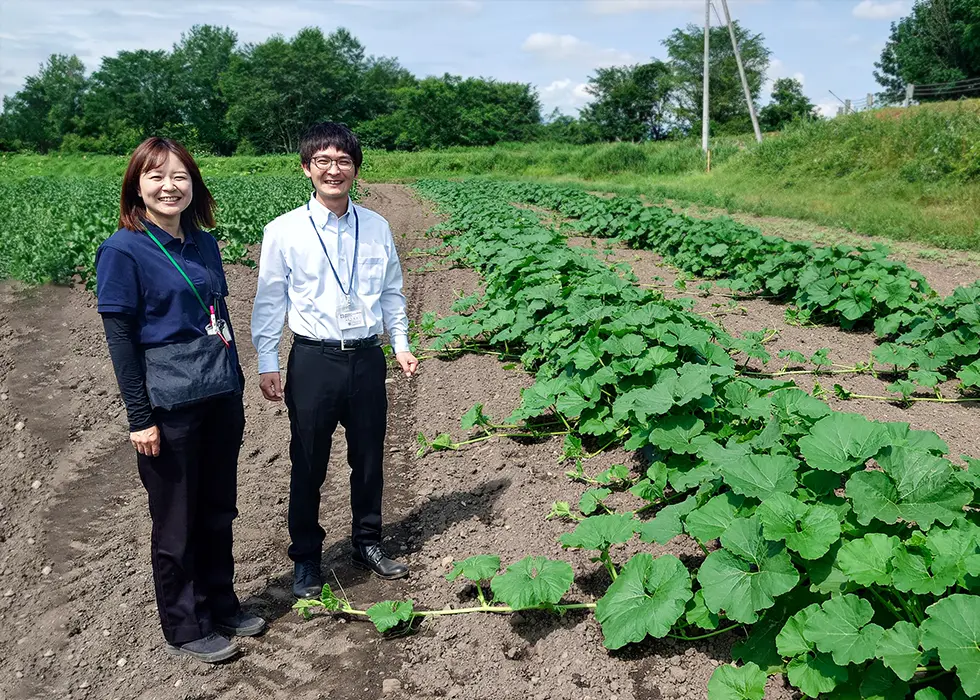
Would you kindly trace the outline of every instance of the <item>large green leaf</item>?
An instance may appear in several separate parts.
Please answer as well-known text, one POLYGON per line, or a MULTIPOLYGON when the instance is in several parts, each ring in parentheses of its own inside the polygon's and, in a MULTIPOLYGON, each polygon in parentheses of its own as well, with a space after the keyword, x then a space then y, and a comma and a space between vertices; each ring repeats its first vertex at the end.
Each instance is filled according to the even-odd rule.
POLYGON ((711 499, 703 506, 689 513, 684 521, 685 528, 690 535, 701 542, 706 542, 720 537, 728 528, 735 519, 738 508, 743 504, 744 498, 731 492, 726 492, 711 499))
POLYGON ((788 548, 798 552, 804 559, 817 559, 826 554, 830 546, 840 538, 841 530, 839 517, 833 509, 820 504, 810 505, 784 493, 774 493, 764 501, 757 511, 765 535, 768 539, 785 541, 788 548))
POLYGON ((789 618, 776 637, 776 646, 779 653, 782 657, 791 658, 805 654, 813 650, 814 643, 806 638, 804 632, 807 622, 811 616, 820 610, 820 605, 815 603, 804 608, 789 618))
POLYGON ((722 665, 715 669, 708 683, 708 700, 763 700, 767 676, 755 663, 748 663, 741 667, 729 665, 722 665))
POLYGON ((874 610, 869 602, 851 593, 841 596, 832 598, 824 603, 819 611, 811 615, 807 621, 804 633, 807 639, 813 641, 818 650, 831 654, 838 665, 845 666, 849 663, 860 663, 874 656, 877 644, 884 630, 878 625, 870 622, 874 614, 874 610))
POLYGON ((924 656, 920 648, 920 628, 913 624, 905 621, 899 621, 894 626, 883 633, 877 645, 876 656, 900 678, 906 681, 911 680, 924 656))
POLYGON ((961 514, 963 507, 972 500, 973 491, 954 477, 954 467, 949 461, 926 452, 899 446, 886 448, 878 458, 882 471, 864 471, 853 474, 847 482, 846 491, 860 523, 866 526, 874 519, 890 524, 902 519, 928 529, 936 520, 948 526, 961 514))
POLYGON ((848 579, 862 586, 878 585, 887 586, 892 584, 892 559, 899 544, 899 538, 881 533, 868 533, 861 539, 851 540, 843 544, 837 556, 837 565, 848 579))
POLYGON ((795 459, 786 455, 750 455, 737 462, 723 462, 718 465, 720 473, 735 492, 748 497, 764 499, 775 493, 789 493, 797 487, 796 474, 799 464, 795 459))
POLYGON ((649 553, 640 553, 630 559, 596 605, 596 617, 600 623, 604 638, 604 645, 610 649, 617 649, 629 643, 642 641, 648 635, 658 639, 664 637, 685 611, 686 604, 692 597, 691 576, 681 561, 672 555, 665 555, 655 559, 649 553))
POLYGON ((411 619, 413 611, 413 602, 409 601, 382 601, 375 604, 366 610, 367 615, 380 633, 384 633, 411 619))
POLYGON ((476 555, 454 564, 453 570, 446 574, 447 581, 455 581, 459 576, 476 583, 490 579, 496 574, 500 567, 500 557, 491 555, 476 555))
POLYGON ((611 489, 603 488, 592 488, 585 491, 582 495, 579 502, 579 508, 583 514, 590 515, 599 509, 604 499, 612 493, 611 489))
POLYGON ((550 560, 544 557, 535 557, 529 556, 507 567, 505 572, 494 577, 491 582, 491 588, 495 597, 516 610, 558 603, 571 586, 574 576, 571 566, 566 562, 550 560))
POLYGON ((882 425, 869 421, 861 415, 846 413, 833 413, 816 423, 809 434, 799 440, 800 453, 812 468, 842 473, 862 467, 867 459, 875 455, 886 442, 887 432, 882 425))
POLYGON ((613 514, 595 515, 580 521, 573 532, 562 534, 559 540, 564 547, 599 551, 608 550, 611 545, 624 543, 631 539, 636 531, 639 524, 633 517, 632 512, 623 514, 613 514))
POLYGON ((819 653, 807 653, 790 660, 787 666, 787 676, 791 684, 799 689, 804 695, 815 698, 830 692, 848 679, 848 671, 835 663, 829 654, 819 653))
POLYGON ((649 437, 650 442, 663 450, 674 452, 678 454, 693 453, 697 451, 697 446, 692 444, 692 440, 703 432, 705 426, 704 422, 690 414, 671 416, 657 422, 655 427, 650 430, 649 437))
POLYGON ((702 587, 707 607, 713 612, 725 611, 728 617, 739 622, 752 623, 758 619, 758 612, 772 606, 776 597, 790 591, 799 582, 799 574, 782 544, 766 540, 756 517, 736 520, 721 538, 724 549, 710 553, 699 570, 698 579, 702 587))
POLYGON ((693 495, 681 502, 662 508, 653 519, 643 524, 640 529, 640 537, 642 541, 650 543, 666 544, 675 537, 683 534, 683 526, 681 518, 697 508, 697 500, 693 495))
POLYGON ((931 605, 926 610, 927 618, 921 625, 923 650, 937 649, 942 667, 948 671, 955 668, 966 695, 973 696, 980 694, 980 596, 953 594, 931 605))

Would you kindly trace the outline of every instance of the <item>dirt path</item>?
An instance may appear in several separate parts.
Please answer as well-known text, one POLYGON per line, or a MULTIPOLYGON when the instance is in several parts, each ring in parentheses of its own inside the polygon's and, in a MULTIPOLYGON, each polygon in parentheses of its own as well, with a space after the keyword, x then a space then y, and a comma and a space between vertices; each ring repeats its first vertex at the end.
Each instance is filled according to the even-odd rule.
MULTIPOLYGON (((652 640, 613 654, 602 648, 599 625, 591 614, 451 617, 425 624, 415 636, 382 640, 369 624, 321 616, 305 623, 291 612, 291 567, 286 557, 287 421, 282 409, 261 399, 254 376, 255 358, 250 343, 241 343, 249 385, 245 393, 247 426, 240 468, 236 550, 238 590, 246 605, 270 618, 270 629, 262 638, 243 640, 244 655, 218 668, 165 658, 155 610, 148 557, 149 521, 92 296, 84 291, 49 287, 25 292, 7 285, 0 292, 0 698, 140 698, 145 700, 451 698, 466 700, 653 700, 706 697, 706 683, 715 667, 728 661, 734 633, 699 644, 652 640)), ((478 553, 499 554, 506 565, 529 554, 566 559, 577 575, 569 600, 593 600, 608 584, 605 573, 582 552, 562 551, 556 540, 569 526, 544 519, 553 500, 577 501, 583 488, 565 479, 559 438, 526 445, 498 439, 461 451, 415 456, 415 433, 463 435, 458 418, 477 401, 495 418, 507 417, 531 379, 485 356, 468 356, 454 361, 424 360, 419 376, 409 382, 392 372, 385 513, 389 546, 409 563, 413 574, 404 582, 384 582, 366 577, 346 564, 350 519, 343 439, 337 438, 320 516, 328 533, 324 561, 358 608, 383 599, 410 598, 423 607, 463 606, 475 599, 472 588, 444 580, 450 562, 478 553)), ((370 185, 364 203, 389 218, 402 254, 412 320, 428 310, 446 314, 457 295, 475 290, 480 282, 472 271, 442 268, 439 260, 406 255, 408 251, 433 245, 422 233, 437 220, 430 207, 399 186, 370 185)), ((246 339, 256 272, 237 266, 228 268, 232 314, 239 336, 246 339)), ((613 554, 620 563, 640 547, 696 559, 701 550, 682 537, 662 548, 635 543, 613 554)), ((947 430, 952 414, 916 415, 893 409, 916 426, 947 430)), ((590 474, 618 462, 633 464, 633 455, 615 450, 585 464, 590 474)), ((761 311, 733 317, 755 329, 771 324, 761 311)), ((955 448, 980 453, 966 427, 962 439, 945 434, 955 448)), ((653 279, 654 259, 630 258, 642 279, 653 279)), ((769 683, 769 700, 789 698, 788 691, 777 677, 769 683)), ((807 330, 799 338, 814 349, 826 341, 807 330)))

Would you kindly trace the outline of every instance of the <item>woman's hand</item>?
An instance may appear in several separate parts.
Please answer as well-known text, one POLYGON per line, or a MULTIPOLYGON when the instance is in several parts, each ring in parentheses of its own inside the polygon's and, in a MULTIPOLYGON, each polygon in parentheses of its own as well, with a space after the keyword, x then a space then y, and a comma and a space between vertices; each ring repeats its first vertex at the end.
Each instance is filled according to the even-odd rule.
POLYGON ((154 425, 149 428, 129 434, 131 442, 139 454, 155 457, 159 456, 160 452, 160 435, 158 427, 154 425))

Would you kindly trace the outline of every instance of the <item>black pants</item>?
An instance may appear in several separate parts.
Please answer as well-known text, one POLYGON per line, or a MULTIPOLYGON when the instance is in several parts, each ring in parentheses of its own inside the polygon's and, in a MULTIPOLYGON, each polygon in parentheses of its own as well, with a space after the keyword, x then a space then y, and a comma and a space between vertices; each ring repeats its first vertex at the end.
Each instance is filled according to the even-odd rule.
POLYGON ((352 539, 355 546, 380 543, 383 481, 383 451, 386 428, 387 398, 385 388, 386 364, 381 347, 343 350, 294 343, 288 359, 285 397, 291 428, 290 457, 292 462, 288 522, 291 543, 287 554, 295 561, 320 560, 325 532, 319 523, 320 489, 325 479, 334 431, 339 423, 345 427, 351 476, 352 539))
POLYGON ((233 589, 232 521, 237 515, 237 465, 245 422, 242 397, 211 400, 186 409, 153 412, 161 437, 160 455, 156 457, 138 455, 139 474, 148 494, 152 524, 151 555, 157 604, 164 635, 168 642, 179 645, 206 636, 212 632, 212 618, 230 615, 239 609, 239 601, 233 589))

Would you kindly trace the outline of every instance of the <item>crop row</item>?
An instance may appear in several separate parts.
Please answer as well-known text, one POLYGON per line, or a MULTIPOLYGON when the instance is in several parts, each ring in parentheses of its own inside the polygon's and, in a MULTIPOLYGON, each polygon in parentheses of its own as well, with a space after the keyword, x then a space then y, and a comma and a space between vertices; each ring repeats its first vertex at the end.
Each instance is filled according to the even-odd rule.
MULTIPOLYGON (((94 285, 94 257, 97 246, 117 228, 120 180, 114 177, 64 177, 38 176, 0 183, 0 278, 10 277, 34 284, 51 281, 64 282, 77 276, 90 287, 94 285)), ((230 262, 248 262, 245 246, 260 241, 264 224, 301 203, 309 196, 309 182, 296 176, 211 176, 206 181, 218 205, 216 237, 228 244, 223 246, 223 257, 230 262)))
MULTIPOLYGON (((576 520, 576 528, 560 538, 564 547, 595 551, 610 580, 605 594, 593 603, 562 603, 573 581, 568 564, 531 556, 498 572, 500 560, 490 554, 461 561, 449 576, 474 580, 480 605, 461 611, 502 612, 532 608, 558 610, 593 608, 610 650, 651 637, 700 639, 743 628, 748 636, 732 650, 740 665, 719 667, 708 686, 713 700, 762 699, 767 675, 782 671, 803 694, 855 698, 901 698, 916 690, 917 700, 980 695, 980 596, 974 595, 980 573, 980 534, 975 507, 979 462, 968 459, 968 470, 945 459, 948 447, 932 432, 910 430, 906 423, 875 423, 853 414, 831 412, 827 405, 786 383, 740 377, 733 359, 741 344, 718 327, 658 293, 639 289, 628 275, 568 247, 558 234, 484 184, 421 182, 417 189, 451 213, 445 240, 457 260, 481 272, 486 291, 456 302, 457 315, 437 321, 442 348, 481 345, 517 355, 536 379, 507 423, 524 424, 529 431, 549 421, 565 426, 565 456, 580 457, 588 448, 619 441, 649 457, 645 473, 635 474, 620 466, 590 477, 580 461, 571 475, 591 484, 575 509, 557 503, 553 513, 576 520), (706 555, 686 565, 672 555, 655 556, 656 547, 620 563, 615 548, 638 536, 644 543, 663 544, 681 534, 695 539, 706 555), (604 504, 607 496, 616 489, 630 491, 637 507, 617 514, 604 504)), ((410 601, 385 601, 360 612, 325 588, 322 601, 302 605, 370 616, 381 629, 446 611, 415 611, 410 601)), ((477 405, 463 423, 489 432, 493 421, 477 405)))
POLYGON ((882 342, 873 354, 876 361, 897 376, 889 389, 907 398, 920 387, 931 393, 943 380, 956 376, 965 388, 980 386, 980 281, 957 289, 949 296, 941 300, 922 275, 889 258, 887 248, 877 244, 867 249, 844 245, 821 246, 762 235, 757 229, 737 223, 726 216, 704 221, 680 214, 666 207, 644 206, 638 199, 623 197, 606 199, 567 187, 518 183, 484 184, 501 197, 552 209, 574 220, 575 227, 592 236, 620 239, 629 247, 656 251, 681 270, 701 278, 714 279, 740 295, 762 295, 794 305, 791 314, 795 322, 823 322, 837 324, 846 329, 872 328, 882 342))

